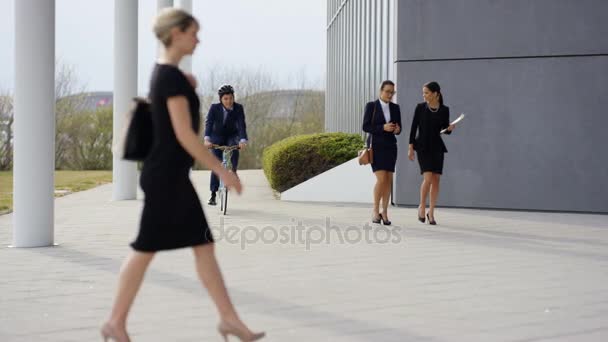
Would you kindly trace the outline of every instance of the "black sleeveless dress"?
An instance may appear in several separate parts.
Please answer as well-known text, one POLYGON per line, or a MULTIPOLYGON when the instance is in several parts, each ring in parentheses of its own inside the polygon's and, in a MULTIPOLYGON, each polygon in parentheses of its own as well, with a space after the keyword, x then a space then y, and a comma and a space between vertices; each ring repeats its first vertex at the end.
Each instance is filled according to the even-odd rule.
POLYGON ((194 161, 178 142, 172 126, 167 106, 167 98, 175 96, 184 96, 188 99, 193 131, 199 133, 200 123, 200 103, 195 91, 181 71, 173 65, 156 64, 151 78, 149 98, 151 103, 154 138, 152 149, 143 164, 140 181, 145 197, 138 236, 131 245, 136 251, 150 252, 187 247, 213 242, 213 238, 197 194, 189 178, 189 173, 194 161))

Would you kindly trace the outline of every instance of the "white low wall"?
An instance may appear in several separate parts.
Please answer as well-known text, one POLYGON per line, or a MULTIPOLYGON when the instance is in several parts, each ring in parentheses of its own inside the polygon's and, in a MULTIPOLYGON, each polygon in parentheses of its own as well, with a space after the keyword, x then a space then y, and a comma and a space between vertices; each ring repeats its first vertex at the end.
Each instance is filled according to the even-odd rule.
POLYGON ((376 179, 369 165, 363 166, 358 164, 357 157, 308 180, 292 188, 281 193, 281 200, 288 201, 319 202, 331 202, 372 203, 372 194, 376 179))

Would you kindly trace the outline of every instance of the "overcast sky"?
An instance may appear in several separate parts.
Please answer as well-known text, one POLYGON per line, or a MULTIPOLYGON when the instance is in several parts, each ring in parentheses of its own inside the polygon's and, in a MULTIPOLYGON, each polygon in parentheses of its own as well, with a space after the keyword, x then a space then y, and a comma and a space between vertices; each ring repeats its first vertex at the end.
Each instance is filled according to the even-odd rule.
MULTIPOLYGON (((199 37, 201 41, 193 60, 193 72, 198 76, 216 66, 257 69, 261 67, 273 74, 277 81, 289 87, 290 77, 305 71, 309 83, 317 87, 324 87, 326 39, 326 0, 193 0, 193 12, 203 25, 199 37)), ((113 86, 113 32, 114 0, 56 0, 56 57, 75 67, 80 82, 90 91, 111 91, 113 86)), ((14 82, 14 2, 20 0, 0 0, 0 90, 12 90, 14 82)), ((156 43, 151 30, 151 23, 156 11, 156 0, 139 0, 139 92, 146 91, 151 67, 156 57, 156 43)))

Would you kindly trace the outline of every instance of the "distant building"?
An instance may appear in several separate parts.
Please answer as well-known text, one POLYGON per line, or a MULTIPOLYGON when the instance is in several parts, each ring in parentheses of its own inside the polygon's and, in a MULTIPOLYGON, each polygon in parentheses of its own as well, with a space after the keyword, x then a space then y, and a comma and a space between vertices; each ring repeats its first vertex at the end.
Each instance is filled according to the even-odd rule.
POLYGON ((106 91, 101 91, 97 92, 89 92, 71 95, 64 98, 72 99, 76 101, 80 107, 79 110, 86 111, 94 111, 100 108, 107 107, 112 107, 113 103, 113 93, 106 91))
POLYGON ((268 91, 257 93, 242 99, 240 102, 247 107, 248 102, 255 103, 259 106, 263 106, 264 110, 268 113, 268 118, 279 119, 284 119, 291 118, 295 115, 301 115, 303 110, 309 110, 315 106, 320 107, 318 111, 323 112, 324 104, 324 91, 302 90, 278 90, 276 91, 268 91))

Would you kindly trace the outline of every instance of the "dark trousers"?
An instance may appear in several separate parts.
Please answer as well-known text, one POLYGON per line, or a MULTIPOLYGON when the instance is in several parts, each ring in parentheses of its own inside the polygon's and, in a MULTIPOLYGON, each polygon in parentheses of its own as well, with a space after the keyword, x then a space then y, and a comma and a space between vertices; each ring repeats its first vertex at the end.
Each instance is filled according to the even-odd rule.
MULTIPOLYGON (((210 182, 210 192, 217 192, 220 183, 219 178, 216 174, 212 172, 210 182)), ((237 170, 239 158, 239 150, 233 150, 231 158, 232 165, 232 169, 235 173, 237 170)), ((217 149, 213 149, 212 152, 220 162, 223 160, 223 151, 217 149)), ((221 145, 235 145, 239 142, 234 139, 229 139, 227 144, 218 144, 221 145)))

